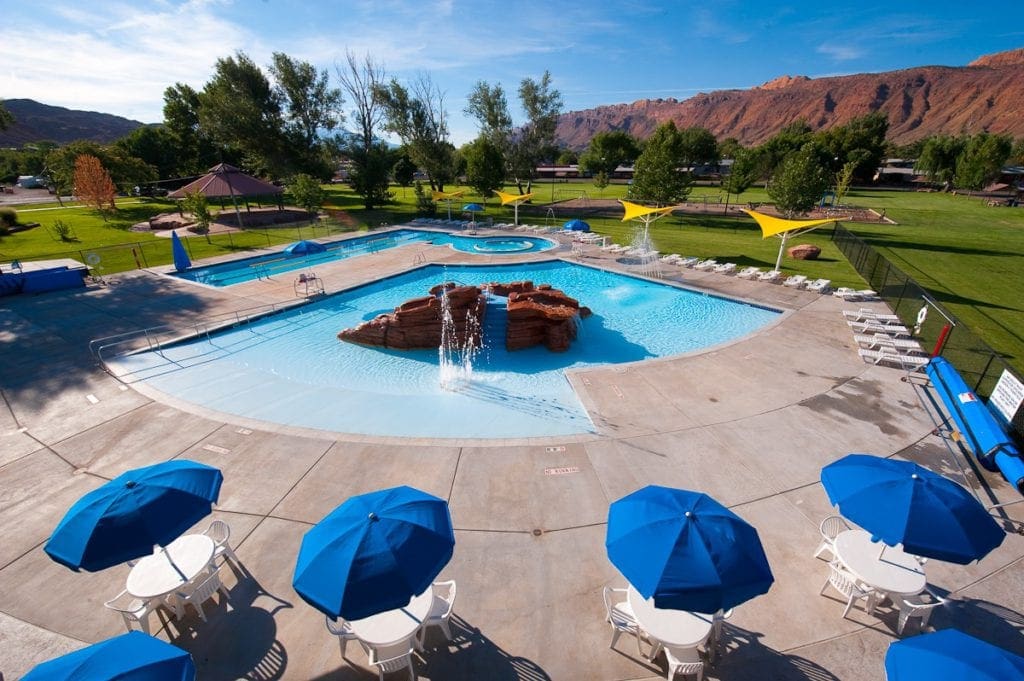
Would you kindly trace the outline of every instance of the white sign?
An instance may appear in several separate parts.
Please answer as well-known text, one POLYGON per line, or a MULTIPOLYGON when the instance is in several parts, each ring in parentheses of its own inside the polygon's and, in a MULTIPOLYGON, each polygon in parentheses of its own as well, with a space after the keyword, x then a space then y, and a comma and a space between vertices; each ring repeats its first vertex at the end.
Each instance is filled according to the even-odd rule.
POLYGON ((1024 399, 1024 386, 1019 379, 1008 371, 1004 370, 989 399, 989 404, 995 407, 1008 423, 1012 423, 1024 399))

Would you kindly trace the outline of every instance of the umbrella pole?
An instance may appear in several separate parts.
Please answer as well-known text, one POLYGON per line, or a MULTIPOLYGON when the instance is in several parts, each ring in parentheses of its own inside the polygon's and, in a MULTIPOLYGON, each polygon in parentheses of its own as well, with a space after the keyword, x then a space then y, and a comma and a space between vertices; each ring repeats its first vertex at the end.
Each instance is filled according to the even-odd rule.
POLYGON ((780 266, 783 253, 789 234, 789 232, 784 232, 781 237, 781 241, 776 263, 774 268, 776 271, 780 271, 780 266))

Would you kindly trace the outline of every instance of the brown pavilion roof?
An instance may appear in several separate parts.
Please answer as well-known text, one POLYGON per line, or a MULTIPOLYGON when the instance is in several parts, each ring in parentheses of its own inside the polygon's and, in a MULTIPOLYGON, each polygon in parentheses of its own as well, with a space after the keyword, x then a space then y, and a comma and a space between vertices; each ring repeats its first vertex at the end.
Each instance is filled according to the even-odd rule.
POLYGON ((210 169, 207 174, 168 195, 170 199, 184 199, 188 193, 200 192, 209 198, 258 196, 283 193, 283 189, 279 187, 241 172, 238 168, 224 163, 220 163, 210 169))

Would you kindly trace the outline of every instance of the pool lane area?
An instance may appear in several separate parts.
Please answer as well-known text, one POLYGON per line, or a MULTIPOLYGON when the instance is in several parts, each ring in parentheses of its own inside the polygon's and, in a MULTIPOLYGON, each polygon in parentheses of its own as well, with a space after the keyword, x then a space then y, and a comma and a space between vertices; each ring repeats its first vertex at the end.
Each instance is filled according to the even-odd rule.
POLYGON ((409 244, 446 245, 456 251, 472 254, 497 256, 538 253, 555 248, 559 244, 549 239, 527 236, 477 236, 438 231, 402 228, 320 244, 312 243, 319 248, 312 252, 305 251, 290 253, 288 247, 273 253, 191 268, 173 276, 211 286, 224 287, 299 271, 353 257, 368 255, 409 244))
POLYGON ((108 361, 108 366, 127 381, 137 381, 189 403, 228 414, 285 425, 367 435, 450 438, 518 438, 594 433, 594 426, 567 379, 565 371, 683 354, 740 338, 779 318, 779 311, 561 260, 533 264, 440 266, 431 265, 371 283, 209 337, 108 361), (441 387, 438 350, 386 351, 339 341, 336 333, 389 312, 407 300, 425 295, 434 285, 449 281, 470 285, 526 280, 553 285, 592 310, 593 315, 578 321, 578 337, 567 352, 553 353, 540 346, 511 352, 504 348, 505 298, 492 296, 484 320, 484 346, 471 360, 471 373, 453 387, 441 387))

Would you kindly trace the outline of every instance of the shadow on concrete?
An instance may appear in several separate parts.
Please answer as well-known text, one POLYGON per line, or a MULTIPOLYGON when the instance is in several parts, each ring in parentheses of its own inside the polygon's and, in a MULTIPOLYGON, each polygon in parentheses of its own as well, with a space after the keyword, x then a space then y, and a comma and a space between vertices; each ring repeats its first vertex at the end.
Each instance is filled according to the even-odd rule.
POLYGON ((453 638, 445 644, 443 633, 437 628, 427 629, 425 640, 425 651, 419 654, 423 663, 417 665, 417 671, 431 679, 487 679, 491 681, 550 681, 551 677, 538 665, 529 659, 513 655, 502 649, 484 635, 482 631, 454 613, 450 621, 453 638))
MULTIPOLYGON (((930 625, 938 629, 952 627, 1014 653, 1024 656, 1024 615, 999 604, 984 600, 966 598, 951 601, 945 606, 937 609, 931 620, 930 625)), ((917 630, 912 628, 914 624, 908 623, 905 634, 917 630)))
POLYGON ((763 645, 759 640, 764 634, 747 630, 725 623, 716 662, 708 669, 706 676, 734 681, 748 679, 752 681, 768 679, 775 681, 839 681, 839 677, 811 660, 795 655, 784 654, 763 645))

